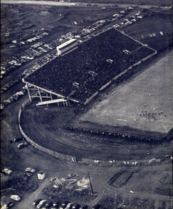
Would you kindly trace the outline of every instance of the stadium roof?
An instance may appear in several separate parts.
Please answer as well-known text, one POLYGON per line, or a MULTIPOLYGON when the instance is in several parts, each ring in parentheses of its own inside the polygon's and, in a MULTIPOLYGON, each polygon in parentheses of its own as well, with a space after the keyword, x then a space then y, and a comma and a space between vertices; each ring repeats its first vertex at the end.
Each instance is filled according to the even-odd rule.
POLYGON ((70 98, 82 102, 84 102, 96 92, 104 85, 113 78, 131 66, 154 52, 155 51, 143 45, 131 38, 114 29, 111 29, 79 45, 77 49, 63 56, 58 57, 33 73, 24 79, 25 81, 41 88, 70 98), (128 50, 129 53, 125 53, 124 50, 128 50))
POLYGON ((66 46, 75 42, 76 41, 78 40, 75 39, 71 39, 67 41, 68 42, 63 43, 59 46, 57 46, 58 49, 62 49, 66 47, 66 46))

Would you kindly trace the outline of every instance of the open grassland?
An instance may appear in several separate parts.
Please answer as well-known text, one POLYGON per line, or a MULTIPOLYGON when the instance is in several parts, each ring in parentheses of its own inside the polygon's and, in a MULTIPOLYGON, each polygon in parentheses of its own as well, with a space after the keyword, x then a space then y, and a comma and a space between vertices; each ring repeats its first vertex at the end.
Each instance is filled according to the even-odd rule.
POLYGON ((165 33, 172 33, 173 29, 172 28, 172 23, 171 21, 172 17, 170 12, 169 16, 167 12, 167 14, 157 13, 153 13, 152 15, 144 18, 140 21, 139 21, 132 25, 126 28, 127 33, 131 36, 133 37, 142 35, 145 36, 149 34, 155 33, 157 34, 161 31, 163 31, 165 33))
POLYGON ((172 17, 171 13, 158 13, 154 12, 151 16, 146 17, 132 25, 127 27, 125 30, 127 34, 139 40, 143 43, 147 44, 151 47, 158 51, 164 50, 165 48, 169 48, 170 45, 172 45, 172 35, 173 31, 172 26, 172 17), (160 33, 161 32, 165 35, 160 35, 160 33), (152 34, 155 34, 154 38, 153 36, 152 38, 152 34))
POLYGON ((104 125, 112 126, 116 127, 120 126, 127 127, 144 131, 166 133, 172 128, 173 124, 173 76, 172 72, 173 66, 173 62, 171 59, 173 55, 173 52, 172 52, 150 67, 134 79, 133 79, 128 83, 121 85, 117 88, 111 91, 108 96, 101 101, 96 102, 94 106, 86 113, 79 119, 83 122, 89 122, 104 125))

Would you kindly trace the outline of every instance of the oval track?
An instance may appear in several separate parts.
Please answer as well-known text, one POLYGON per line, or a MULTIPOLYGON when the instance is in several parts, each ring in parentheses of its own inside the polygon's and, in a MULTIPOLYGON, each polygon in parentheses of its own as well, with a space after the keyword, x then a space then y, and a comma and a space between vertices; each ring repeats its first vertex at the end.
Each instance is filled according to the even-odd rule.
POLYGON ((102 160, 114 159, 115 160, 141 160, 154 158, 162 158, 169 153, 171 153, 171 148, 169 151, 169 145, 167 144, 157 145, 139 142, 126 141, 120 138, 115 138, 113 143, 108 141, 110 140, 105 137, 88 134, 74 132, 68 131, 63 128, 63 125, 74 116, 73 112, 74 108, 72 107, 64 108, 66 107, 51 106, 48 108, 42 107, 36 108, 33 102, 32 104, 25 109, 22 114, 21 119, 21 124, 24 131, 31 139, 42 146, 61 153, 74 156, 79 159, 84 158, 88 158, 102 160))

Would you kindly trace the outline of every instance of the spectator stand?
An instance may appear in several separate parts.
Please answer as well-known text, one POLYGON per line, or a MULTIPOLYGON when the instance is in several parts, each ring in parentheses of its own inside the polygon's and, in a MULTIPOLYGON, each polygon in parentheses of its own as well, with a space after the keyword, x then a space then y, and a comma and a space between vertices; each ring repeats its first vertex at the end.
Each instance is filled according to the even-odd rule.
MULTIPOLYGON (((40 102, 42 102, 42 98, 52 99, 50 95, 55 95, 56 99, 63 98, 78 103, 87 104, 97 95, 99 90, 102 90, 111 84, 111 82, 117 78, 119 78, 130 70, 135 66, 148 59, 158 52, 137 41, 125 34, 112 28, 87 41, 86 41, 81 44, 74 50, 62 56, 61 55, 27 77, 22 81, 28 84, 28 94, 31 101, 32 97, 30 93, 31 88, 29 86, 35 87, 33 88, 37 90, 37 95, 33 95, 40 98, 40 102), (42 92, 46 92, 50 96, 44 95, 42 96, 42 92)), ((78 42, 74 39, 68 44, 75 44, 78 42)), ((65 42, 65 46, 69 51, 69 45, 65 42)))

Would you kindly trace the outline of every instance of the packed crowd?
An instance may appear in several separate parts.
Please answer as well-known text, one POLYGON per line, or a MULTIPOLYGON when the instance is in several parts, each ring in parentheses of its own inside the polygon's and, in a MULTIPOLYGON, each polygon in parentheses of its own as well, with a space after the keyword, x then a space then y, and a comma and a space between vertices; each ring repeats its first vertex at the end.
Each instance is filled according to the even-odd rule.
POLYGON ((144 46, 118 31, 111 29, 90 40, 83 43, 76 50, 71 52, 64 56, 59 57, 41 68, 34 73, 29 76, 25 79, 27 81, 43 88, 54 92, 77 100, 83 102, 108 82, 116 76, 131 66, 154 52, 150 49, 144 46), (124 50, 128 51, 130 53, 125 53, 124 50), (73 85, 74 83, 78 83, 78 85, 73 85), (92 74, 88 72, 95 72, 92 74))

